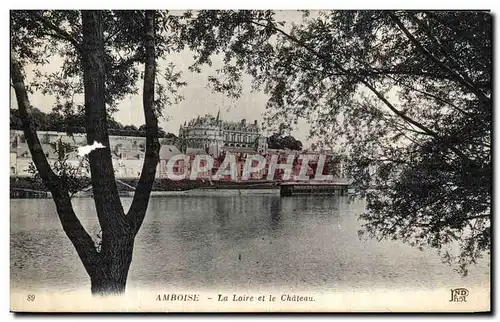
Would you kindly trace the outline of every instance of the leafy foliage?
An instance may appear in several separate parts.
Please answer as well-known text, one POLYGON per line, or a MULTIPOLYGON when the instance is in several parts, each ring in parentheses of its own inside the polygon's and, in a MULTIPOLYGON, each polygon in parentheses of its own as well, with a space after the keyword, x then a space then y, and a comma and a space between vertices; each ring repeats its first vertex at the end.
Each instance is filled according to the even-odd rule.
MULTIPOLYGON (((11 11, 11 51, 16 53, 16 59, 24 66, 35 65, 34 78, 28 85, 28 89, 32 92, 36 91, 54 97, 56 101, 54 108, 65 116, 70 117, 75 114, 83 114, 83 77, 80 52, 85 49, 81 43, 82 37, 81 12, 74 10, 32 10, 28 11, 11 11), (48 64, 55 67, 57 60, 61 60, 60 67, 57 71, 45 72, 42 67, 48 64)), ((107 10, 102 12, 103 19, 105 54, 104 60, 107 110, 110 119, 120 101, 130 95, 138 94, 139 79, 143 76, 142 63, 145 57, 143 42, 143 28, 144 12, 137 10, 107 10)), ((163 64, 157 75, 155 104, 157 115, 162 116, 164 108, 177 103, 184 98, 178 92, 179 88, 186 85, 180 72, 176 71, 174 64, 163 64)), ((177 18, 164 11, 157 15, 157 28, 156 56, 161 57, 180 49, 178 39, 173 32, 177 18)))
POLYGON ((311 137, 318 139, 317 146, 335 149, 346 156, 347 169, 358 192, 367 198, 367 211, 360 216, 364 221, 363 233, 375 238, 400 239, 417 247, 435 247, 446 261, 456 263, 460 272, 466 275, 468 264, 473 263, 490 249, 491 183, 491 69, 492 63, 491 16, 488 12, 343 11, 305 12, 302 18, 288 23, 283 13, 270 11, 201 11, 184 18, 193 20, 184 29, 181 36, 197 54, 193 69, 198 70, 202 64, 211 64, 210 56, 222 55, 224 64, 210 79, 217 89, 235 97, 240 94, 242 73, 252 74, 254 87, 263 89, 269 96, 266 119, 270 126, 282 130, 291 128, 302 117, 311 124, 311 137))
POLYGON ((129 267, 132 260, 133 241, 144 220, 159 158, 158 117, 162 116, 163 108, 180 98, 177 94, 177 88, 183 84, 179 73, 166 68, 166 73, 156 66, 158 57, 175 50, 176 40, 167 27, 176 20, 164 12, 159 14, 155 11, 33 11, 11 11, 11 44, 10 75, 17 102, 23 130, 37 173, 52 195, 62 227, 75 248, 90 278, 92 294, 122 294, 125 290, 129 267), (73 209, 70 199, 74 174, 67 166, 66 148, 60 141, 57 148, 62 148, 59 159, 54 166, 49 163, 38 138, 37 127, 31 120, 31 114, 37 114, 29 102, 29 93, 38 91, 56 98, 55 113, 62 113, 63 122, 70 116, 75 116, 79 127, 79 120, 84 113, 87 143, 100 142, 104 147, 92 151, 88 154, 97 218, 102 231, 100 243, 95 242, 80 222, 73 209), (138 92, 139 78, 143 78, 142 104, 146 126, 145 158, 133 200, 127 212, 123 209, 115 179, 109 137, 109 124, 118 101, 127 96, 138 92), (24 66, 34 66, 35 79, 29 84, 25 83, 24 66), (46 73, 39 66, 49 63, 54 67, 58 59, 62 61, 59 71, 46 73), (156 81, 157 75, 165 75, 162 83, 156 81))
MULTIPOLYGON (((60 178, 60 182, 64 189, 66 189, 69 193, 72 196, 90 184, 89 174, 90 170, 89 160, 87 156, 82 157, 78 156, 76 162, 73 160, 70 161, 70 154, 76 152, 76 147, 68 143, 64 142, 60 139, 59 141, 50 144, 53 150, 58 156, 56 161, 52 164, 52 168, 55 174, 60 178)), ((34 164, 30 162, 28 172, 32 174, 35 180, 40 180, 39 174, 34 164)))
POLYGON ((267 138, 268 146, 268 148, 273 149, 283 149, 298 150, 302 150, 302 142, 298 140, 297 140, 292 136, 291 135, 283 136, 276 133, 267 138))

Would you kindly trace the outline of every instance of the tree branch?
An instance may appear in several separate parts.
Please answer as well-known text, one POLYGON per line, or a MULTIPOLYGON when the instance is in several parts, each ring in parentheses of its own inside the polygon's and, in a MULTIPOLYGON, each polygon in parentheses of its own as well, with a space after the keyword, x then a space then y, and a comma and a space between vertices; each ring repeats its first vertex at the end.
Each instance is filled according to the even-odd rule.
POLYGON ((471 216, 464 219, 467 220, 471 220, 475 219, 486 218, 490 219, 491 218, 491 214, 483 214, 485 215, 481 215, 471 216))
MULTIPOLYGON (((343 67, 329 56, 320 53, 302 41, 282 30, 278 28, 273 24, 264 24, 251 19, 250 18, 249 22, 265 28, 270 28, 281 34, 286 38, 292 41, 308 51, 328 64, 328 65, 333 64, 333 67, 344 73, 349 75, 364 85, 373 93, 395 114, 407 122, 415 126, 430 136, 437 138, 440 136, 435 132, 424 125, 414 120, 399 110, 391 103, 372 85, 364 78, 357 74, 351 72, 343 67)), ((464 153, 455 147, 450 147, 450 150, 456 153, 460 157, 468 162, 471 161, 464 153)))
POLYGON ((98 219, 103 233, 102 240, 102 252, 111 251, 111 244, 113 235, 129 233, 129 226, 119 197, 112 160, 108 130, 105 97, 106 88, 105 81, 104 56, 105 58, 102 24, 102 11, 82 11, 82 31, 83 35, 82 52, 82 57, 84 88, 84 99, 86 119, 87 144, 91 145, 95 142, 101 143, 104 148, 95 149, 89 153, 92 186, 98 219))
POLYGON ((31 108, 24 82, 24 78, 20 64, 15 59, 13 54, 11 54, 11 78, 13 83, 18 104, 19 113, 22 120, 23 130, 31 155, 34 164, 44 184, 49 190, 56 205, 57 212, 61 223, 66 234, 74 246, 88 273, 90 274, 94 268, 98 255, 96 248, 92 239, 80 222, 73 210, 67 188, 62 183, 60 179, 52 170, 46 158, 33 123, 31 121, 30 114, 31 108))
POLYGON ((111 40, 111 38, 115 36, 121 31, 119 27, 117 27, 116 30, 115 30, 108 35, 104 40, 105 44, 106 43, 110 40, 111 40))
MULTIPOLYGON (((365 76, 375 76, 382 75, 387 77, 405 87, 437 100, 456 109, 460 112, 466 115, 470 115, 470 114, 449 101, 432 94, 416 88, 409 85, 401 80, 408 77, 403 76, 413 76, 430 77, 435 78, 440 80, 443 79, 450 80, 450 78, 444 76, 440 77, 434 73, 428 72, 430 73, 415 71, 410 68, 404 69, 390 69, 386 68, 380 69, 376 69, 373 71, 364 71, 370 68, 369 64, 359 59, 353 57, 351 58, 361 64, 362 64, 364 69, 360 70, 357 72, 365 76), (397 78, 391 75, 401 76, 401 78, 397 78)), ((337 75, 343 75, 342 73, 337 75)))
POLYGON ((69 42, 80 52, 82 51, 82 47, 80 43, 68 33, 66 31, 52 23, 52 22, 41 14, 35 11, 28 11, 30 15, 37 19, 41 22, 43 26, 55 32, 57 34, 56 35, 49 33, 45 34, 59 39, 68 41, 69 42))
POLYGON ((398 17, 392 12, 387 13, 399 28, 406 36, 415 47, 421 51, 433 62, 438 66, 439 66, 455 78, 459 83, 467 88, 479 98, 480 100, 489 104, 490 100, 480 89, 476 87, 471 79, 467 75, 463 75, 457 72, 452 69, 447 65, 436 57, 415 38, 404 25, 398 17))
POLYGON ((114 66, 114 69, 121 69, 126 68, 133 64, 134 63, 138 62, 142 62, 144 58, 143 57, 140 53, 136 53, 136 54, 124 60, 120 63, 118 65, 114 66))
POLYGON ((24 134, 34 163, 41 178, 50 190, 58 188, 60 183, 58 176, 53 172, 46 158, 40 142, 38 138, 35 126, 31 121, 30 115, 31 113, 31 106, 29 102, 28 96, 24 82, 24 76, 20 65, 11 54, 11 60, 10 64, 11 72, 11 77, 17 100, 19 113, 22 123, 24 134))
MULTIPOLYGON (((317 51, 298 39, 273 25, 272 24, 272 29, 283 35, 288 39, 291 40, 297 44, 310 52, 324 61, 328 64, 333 64, 335 68, 339 70, 343 73, 352 77, 353 77, 367 87, 371 91, 392 111, 397 115, 409 123, 417 127, 429 135, 435 137, 439 136, 435 132, 407 116, 403 113, 394 107, 388 100, 367 81, 363 77, 348 70, 344 68, 338 63, 332 59, 328 56, 318 53, 317 51)), ((252 24, 253 23, 262 27, 269 28, 267 25, 257 22, 250 20, 252 24)))
POLYGON ((146 54, 143 91, 143 108, 145 117, 146 133, 146 145, 145 158, 139 181, 127 217, 135 234, 137 233, 145 217, 153 184, 155 179, 156 170, 159 160, 159 153, 160 147, 158 137, 158 120, 155 113, 154 98, 156 69, 155 54, 155 11, 147 10, 145 16, 145 23, 144 27, 145 35, 145 41, 144 45, 146 54))
POLYGON ((422 90, 420 90, 412 86, 407 84, 400 79, 397 79, 393 77, 389 76, 388 77, 392 79, 397 83, 411 90, 413 90, 426 96, 434 99, 452 107, 453 108, 465 115, 470 116, 470 113, 469 113, 462 109, 457 106, 451 102, 438 96, 422 90))

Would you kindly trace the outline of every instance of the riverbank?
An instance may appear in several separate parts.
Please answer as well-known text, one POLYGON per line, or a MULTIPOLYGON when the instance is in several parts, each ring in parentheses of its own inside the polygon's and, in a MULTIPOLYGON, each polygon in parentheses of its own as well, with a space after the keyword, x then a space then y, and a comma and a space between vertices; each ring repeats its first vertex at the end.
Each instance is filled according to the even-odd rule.
MULTIPOLYGON (((252 181, 240 182, 220 181, 198 180, 181 180, 177 181, 166 179, 158 179, 154 182, 152 196, 185 194, 190 191, 190 195, 195 190, 203 194, 211 191, 226 190, 237 190, 268 191, 279 192, 279 188, 277 182, 265 181, 252 181)), ((50 198, 51 194, 39 179, 30 177, 10 177, 10 198, 50 198)), ((138 183, 138 179, 117 179, 117 188, 121 196, 132 196, 138 183)), ((92 196, 92 190, 87 181, 81 183, 82 189, 74 196, 79 197, 88 197, 92 196)))

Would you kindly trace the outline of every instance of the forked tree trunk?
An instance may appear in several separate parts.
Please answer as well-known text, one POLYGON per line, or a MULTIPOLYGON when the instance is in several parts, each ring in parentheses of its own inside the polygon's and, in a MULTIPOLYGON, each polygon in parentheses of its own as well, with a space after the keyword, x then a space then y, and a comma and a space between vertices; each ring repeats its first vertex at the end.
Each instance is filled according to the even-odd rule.
POLYGON ((145 69, 144 76, 143 103, 146 125, 146 152, 142 171, 129 212, 125 215, 119 197, 114 174, 106 120, 105 95, 104 45, 101 13, 97 11, 83 11, 82 15, 83 45, 82 59, 84 70, 85 104, 87 120, 87 140, 90 145, 95 141, 102 143, 106 148, 94 150, 89 155, 95 204, 102 232, 102 244, 98 259, 94 268, 90 271, 92 294, 119 294, 125 291, 127 278, 132 258, 134 239, 144 219, 154 179, 159 158, 158 124, 154 109, 155 52, 154 47, 154 11, 146 11, 144 25, 145 69))
POLYGON ((68 189, 50 167, 38 138, 34 124, 30 120, 31 107, 28 98, 21 66, 15 58, 15 53, 11 55, 11 77, 15 91, 24 131, 33 161, 44 183, 50 189, 64 231, 74 246, 91 280, 91 290, 93 294, 106 295, 120 294, 125 291, 128 273, 132 259, 134 239, 144 219, 159 159, 158 124, 154 109, 155 61, 154 35, 154 11, 146 11, 144 27, 145 37, 145 64, 143 101, 146 124, 146 150, 142 173, 129 212, 125 214, 119 197, 114 174, 106 120, 105 91, 104 41, 101 15, 100 11, 82 11, 82 44, 72 39, 82 57, 85 101, 87 140, 90 145, 95 141, 102 143, 106 147, 94 150, 89 155, 92 184, 97 215, 102 232, 101 251, 97 251, 92 239, 81 224, 72 207, 68 189))
POLYGON ((134 234, 123 234, 125 235, 114 236, 113 240, 112 253, 101 257, 98 262, 96 267, 90 275, 91 281, 91 292, 95 295, 117 295, 125 292, 128 274, 132 259, 134 238, 134 234))
POLYGON ((101 249, 93 267, 89 272, 93 293, 107 294, 120 293, 124 291, 133 248, 132 234, 120 200, 114 175, 107 124, 105 74, 105 54, 102 15, 101 11, 82 11, 82 58, 87 138, 87 142, 90 146, 95 142, 101 143, 104 147, 90 152, 89 156, 93 194, 97 215, 102 233, 101 249))

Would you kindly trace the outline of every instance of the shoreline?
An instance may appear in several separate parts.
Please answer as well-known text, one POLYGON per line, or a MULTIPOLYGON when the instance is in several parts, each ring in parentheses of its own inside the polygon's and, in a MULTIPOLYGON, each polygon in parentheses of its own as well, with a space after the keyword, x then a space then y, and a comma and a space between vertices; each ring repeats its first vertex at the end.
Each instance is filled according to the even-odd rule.
MULTIPOLYGON (((164 179, 155 180, 150 197, 173 196, 195 196, 218 195, 248 195, 253 194, 280 195, 280 186, 278 182, 272 181, 244 181, 246 182, 232 181, 184 180, 176 181, 164 179)), ((51 198, 51 194, 39 180, 29 177, 11 177, 10 184, 10 199, 40 199, 51 198)), ((135 193, 135 189, 139 179, 117 179, 117 186, 120 197, 133 197, 135 193)), ((92 188, 89 186, 83 188, 72 196, 72 198, 93 198, 92 188)), ((348 196, 354 193, 348 192, 348 196)))
MULTIPOLYGON (((157 179, 154 183, 151 196, 182 195, 203 195, 215 193, 223 191, 240 191, 239 194, 243 191, 262 194, 263 193, 271 194, 278 193, 280 189, 276 182, 269 181, 237 182, 233 181, 183 180, 176 181, 164 179, 157 179)), ((38 179, 30 177, 10 177, 10 199, 28 199, 51 198, 51 194, 45 186, 38 179)), ((127 197, 133 196, 139 179, 117 179, 117 186, 120 197, 127 197)), ((88 198, 92 197, 92 190, 90 186, 85 187, 82 183, 82 189, 73 196, 76 198, 88 198)))

